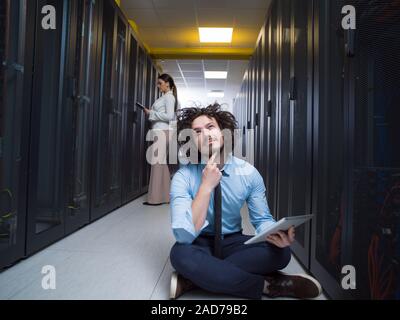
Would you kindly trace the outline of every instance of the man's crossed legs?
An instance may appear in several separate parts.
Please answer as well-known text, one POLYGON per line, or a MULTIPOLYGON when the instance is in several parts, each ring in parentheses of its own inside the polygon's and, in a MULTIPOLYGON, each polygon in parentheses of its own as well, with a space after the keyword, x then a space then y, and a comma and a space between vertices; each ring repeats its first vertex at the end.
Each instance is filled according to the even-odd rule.
POLYGON ((177 243, 172 247, 170 255, 171 263, 178 274, 173 274, 171 282, 171 298, 176 298, 188 290, 196 286, 211 292, 226 294, 249 299, 261 299, 262 295, 266 294, 271 297, 288 296, 303 298, 310 298, 318 296, 321 292, 321 287, 315 279, 305 275, 286 275, 275 272, 288 266, 291 256, 290 247, 280 248, 266 242, 248 245, 243 243, 252 237, 239 233, 224 236, 222 243, 222 259, 212 256, 213 238, 201 235, 191 244, 183 244, 177 243))

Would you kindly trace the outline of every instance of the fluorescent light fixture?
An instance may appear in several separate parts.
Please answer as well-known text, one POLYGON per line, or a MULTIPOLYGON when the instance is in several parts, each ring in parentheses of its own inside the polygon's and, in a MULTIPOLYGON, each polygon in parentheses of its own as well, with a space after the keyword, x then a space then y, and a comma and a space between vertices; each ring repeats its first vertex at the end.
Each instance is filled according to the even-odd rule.
POLYGON ((224 97, 224 91, 210 91, 212 92, 208 92, 207 96, 209 97, 222 98, 224 97))
POLYGON ((230 43, 232 42, 232 38, 233 28, 207 28, 199 27, 200 42, 215 43, 230 43))
POLYGON ((227 76, 228 72, 226 71, 205 71, 204 73, 205 79, 227 79, 227 76))

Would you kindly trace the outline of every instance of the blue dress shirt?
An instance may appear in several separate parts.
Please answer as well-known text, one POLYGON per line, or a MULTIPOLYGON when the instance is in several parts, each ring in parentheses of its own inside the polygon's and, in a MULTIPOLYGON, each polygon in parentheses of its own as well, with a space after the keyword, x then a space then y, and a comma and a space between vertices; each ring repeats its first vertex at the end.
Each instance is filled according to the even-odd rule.
MULTIPOLYGON (((270 212, 265 194, 266 190, 263 179, 256 168, 245 161, 230 155, 227 161, 221 171, 222 177, 220 182, 222 194, 222 235, 242 231, 242 221, 240 211, 246 200, 247 203, 250 220, 256 230, 256 234, 260 232, 275 221, 270 212)), ((211 194, 210 201, 205 222, 201 229, 196 232, 193 221, 191 205, 198 191, 202 181, 202 174, 205 164, 188 164, 180 168, 175 174, 172 180, 170 194, 170 203, 172 226, 173 233, 178 243, 190 244, 201 234, 214 234, 214 193, 211 194)))

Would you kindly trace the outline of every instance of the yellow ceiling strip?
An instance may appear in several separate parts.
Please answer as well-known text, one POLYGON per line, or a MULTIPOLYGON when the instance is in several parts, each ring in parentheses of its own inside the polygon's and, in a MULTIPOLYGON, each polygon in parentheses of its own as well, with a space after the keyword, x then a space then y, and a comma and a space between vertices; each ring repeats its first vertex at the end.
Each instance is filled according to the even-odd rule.
POLYGON ((211 58, 222 59, 231 59, 236 60, 249 59, 252 55, 255 49, 251 48, 236 48, 218 47, 220 48, 212 47, 203 47, 201 48, 157 48, 151 49, 150 53, 152 57, 159 59, 179 59, 190 58, 207 59, 211 58))
POLYGON ((119 7, 120 5, 121 7, 121 0, 115 0, 115 1, 119 7))

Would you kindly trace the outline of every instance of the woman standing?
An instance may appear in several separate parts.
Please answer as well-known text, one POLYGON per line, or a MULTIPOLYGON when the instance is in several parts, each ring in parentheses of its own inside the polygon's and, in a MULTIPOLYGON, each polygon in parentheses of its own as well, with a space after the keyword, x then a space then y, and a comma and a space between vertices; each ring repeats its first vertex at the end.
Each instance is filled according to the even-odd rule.
POLYGON ((151 169, 147 201, 142 204, 147 205, 159 205, 169 203, 170 179, 170 173, 168 165, 167 158, 169 143, 169 135, 170 121, 174 120, 178 103, 177 96, 177 90, 173 78, 167 74, 163 74, 158 77, 157 85, 162 94, 160 98, 156 100, 151 109, 144 108, 144 111, 152 125, 151 133, 153 136, 157 134, 156 130, 162 130, 166 138, 165 150, 158 149, 158 158, 166 160, 151 165, 151 169))

